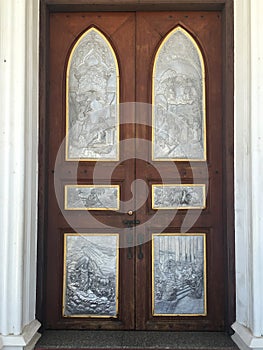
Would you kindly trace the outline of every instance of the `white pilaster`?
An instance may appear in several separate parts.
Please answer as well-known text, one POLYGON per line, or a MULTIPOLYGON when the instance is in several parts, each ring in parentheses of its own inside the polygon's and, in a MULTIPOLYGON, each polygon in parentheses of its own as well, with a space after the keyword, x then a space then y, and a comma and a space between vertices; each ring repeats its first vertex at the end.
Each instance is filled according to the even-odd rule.
POLYGON ((0 211, 1 233, 0 256, 1 261, 0 278, 0 348, 21 349, 27 345, 35 335, 40 323, 35 320, 35 292, 36 250, 36 196, 37 162, 38 82, 38 0, 9 0, 0 2, 0 104, 1 108, 0 115, 0 211), (18 339, 15 346, 13 342, 14 337, 18 339))
POLYGON ((25 150, 26 150, 25 177, 25 210, 24 215, 25 219, 24 230, 24 270, 23 281, 24 295, 28 295, 23 304, 23 326, 28 324, 35 318, 36 286, 36 263, 37 239, 38 191, 38 114, 39 107, 38 105, 39 83, 39 29, 39 0, 26 0, 26 11, 27 15, 26 28, 26 44, 27 48, 26 53, 26 85, 25 89, 26 107, 25 113, 26 117, 25 150))
POLYGON ((8 350, 22 350, 20 349, 28 350, 33 350, 36 342, 40 337, 40 336, 37 332, 37 331, 39 327, 39 323, 37 320, 33 320, 31 323, 24 327, 21 334, 17 335, 14 335, 10 334, 6 336, 2 336, 1 338, 2 344, 0 342, 0 348, 2 348, 8 350))
POLYGON ((251 168, 252 172, 251 176, 252 182, 252 227, 253 231, 252 248, 253 252, 252 263, 253 276, 252 283, 253 294, 252 325, 253 334, 258 337, 263 336, 263 203, 262 199, 263 181, 263 92, 263 51, 262 28, 262 22, 263 4, 262 0, 251 0, 251 89, 251 157, 252 161, 251 168))
POLYGON ((234 124, 235 138, 235 212, 236 254, 236 311, 239 322, 247 326, 250 319, 249 311, 250 307, 250 273, 249 269, 250 259, 250 252, 249 245, 251 233, 251 212, 250 208, 252 199, 251 194, 251 169, 250 158, 251 154, 250 145, 250 74, 250 6, 249 1, 245 0, 234 0, 234 28, 235 36, 234 40, 235 46, 235 111, 234 116, 235 120, 234 124))
POLYGON ((236 295, 237 319, 233 326, 235 332, 233 339, 241 349, 263 349, 263 256, 262 252, 263 246, 263 215, 262 193, 263 183, 263 123, 262 112, 263 90, 263 58, 262 21, 261 15, 263 10, 263 0, 235 0, 235 213, 236 223, 235 227, 236 237, 236 295))

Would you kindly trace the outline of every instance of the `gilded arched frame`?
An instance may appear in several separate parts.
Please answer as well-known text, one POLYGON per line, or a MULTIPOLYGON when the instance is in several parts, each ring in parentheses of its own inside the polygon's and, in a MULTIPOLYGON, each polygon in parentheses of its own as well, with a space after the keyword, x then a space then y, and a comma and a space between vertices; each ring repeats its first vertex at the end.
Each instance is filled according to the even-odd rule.
POLYGON ((81 35, 73 47, 70 54, 67 67, 66 80, 66 161, 114 161, 119 159, 119 70, 117 58, 113 48, 111 44, 104 34, 95 27, 91 27, 81 35))
POLYGON ((160 45, 156 53, 153 67, 152 86, 152 157, 155 161, 206 161, 206 97, 205 74, 205 67, 203 55, 195 39, 181 26, 178 26, 167 34, 160 45))

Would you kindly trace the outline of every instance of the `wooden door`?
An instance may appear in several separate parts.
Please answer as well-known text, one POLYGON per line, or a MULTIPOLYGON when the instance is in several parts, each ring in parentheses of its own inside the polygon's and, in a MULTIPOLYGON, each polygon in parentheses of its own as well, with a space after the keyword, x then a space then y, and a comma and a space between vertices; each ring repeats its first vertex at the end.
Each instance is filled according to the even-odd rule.
POLYGON ((48 117, 47 204, 45 310, 46 328, 75 329, 222 330, 225 326, 224 310, 226 303, 224 269, 224 227, 222 211, 222 93, 221 12, 170 12, 129 12, 53 13, 50 18, 48 117))
MULTIPOLYGON (((134 263, 132 259, 127 259, 128 249, 118 249, 117 246, 125 246, 124 236, 119 234, 125 216, 117 211, 119 195, 124 202, 130 195, 130 183, 134 180, 135 162, 132 158, 116 167, 116 162, 108 160, 106 151, 102 162, 103 170, 96 176, 98 187, 85 187, 94 185, 93 174, 96 161, 91 160, 75 159, 74 150, 66 155, 67 142, 65 138, 70 117, 67 124, 67 112, 71 107, 67 92, 68 63, 72 49, 82 34, 91 29, 92 40, 97 40, 105 52, 111 52, 107 39, 118 55, 118 60, 123 63, 119 68, 121 77, 120 86, 120 101, 131 101, 135 99, 134 52, 134 13, 85 13, 83 14, 53 14, 50 19, 50 73, 49 114, 49 185, 47 243, 46 318, 48 328, 86 328, 125 329, 134 327, 134 263), (84 266, 90 264, 85 260, 90 253, 85 251, 87 244, 93 247, 93 256, 99 253, 97 248, 103 236, 106 246, 109 244, 115 259, 106 259, 108 264, 114 265, 116 269, 113 283, 106 280, 105 266, 91 267, 97 262, 92 260, 90 267, 84 266), (70 275, 67 264, 74 244, 83 248, 83 252, 77 251, 73 261, 78 261, 79 266, 72 267, 78 271, 69 278, 83 280, 82 282, 72 282, 69 290, 66 285, 68 281, 66 275, 70 275), (95 271, 99 269, 100 287, 94 285, 92 289, 102 288, 102 295, 94 295, 94 291, 86 290, 85 271, 87 276, 95 271), (96 203, 98 191, 104 191, 107 196, 116 196, 115 202, 103 210, 100 203, 96 203), (84 306, 86 291, 92 299, 99 298, 103 309, 93 315, 94 299, 90 309, 84 306), (115 169, 111 179, 111 187, 105 183, 105 174, 115 164, 115 169), (74 205, 76 192, 82 202, 74 205), (76 284, 80 290, 80 294, 73 292, 76 284), (86 201, 90 201, 90 210, 86 210, 86 201), (107 289, 113 289, 113 295, 109 295, 107 289), (104 224, 106 228, 100 230, 100 223, 104 224), (110 304, 111 310, 105 305, 110 304), (103 38, 100 33, 107 35, 103 38)), ((79 101, 78 114, 82 113, 82 106, 86 106, 102 76, 98 73, 97 82, 87 82, 88 92, 84 91, 83 101, 79 101)), ((127 127, 124 123, 120 128, 118 137, 122 139, 134 134, 134 126, 127 127)), ((135 153, 130 144, 128 148, 120 148, 120 156, 135 153)), ((91 55, 91 62, 98 60, 100 52, 94 51, 94 55, 88 51, 91 55)), ((133 121, 134 115, 132 110, 129 118, 133 121)), ((88 76, 85 71, 83 84, 88 76)), ((88 109, 95 109, 89 102, 88 109)), ((102 251, 102 261, 104 256, 102 251)))
MULTIPOLYGON (((221 17, 219 13, 179 12, 137 13, 136 42, 136 101, 143 103, 154 103, 154 108, 146 113, 137 113, 137 136, 139 145, 141 137, 150 140, 145 149, 137 147, 140 153, 139 158, 148 159, 148 165, 138 159, 136 166, 136 178, 141 178, 148 184, 151 195, 136 215, 141 222, 146 222, 144 243, 141 249, 145 258, 136 260, 136 325, 142 329, 183 330, 219 330, 224 328, 224 236, 222 210, 222 94, 221 77, 222 73, 221 42, 221 17), (191 155, 187 143, 195 136, 188 131, 195 127, 190 113, 197 113, 194 97, 189 97, 185 89, 182 94, 180 85, 193 86, 194 73, 184 72, 180 64, 186 54, 179 51, 183 45, 199 51, 200 59, 203 59, 204 89, 203 111, 205 118, 203 126, 203 147, 199 155, 191 155), (204 244, 202 273, 203 295, 191 292, 185 297, 198 272, 192 267, 193 263, 198 264, 193 256, 177 257, 172 254, 181 249, 184 244, 189 245, 193 244, 194 240, 200 240, 204 244), (177 141, 174 137, 172 147, 157 150, 152 143, 162 142, 157 139, 163 131, 164 119, 160 127, 157 123, 159 108, 164 105, 164 100, 173 110, 169 114, 165 105, 166 119, 170 119, 169 130, 176 124, 177 141), (203 188, 207 192, 206 201, 194 204, 193 198, 203 188), (177 196, 177 200, 157 204, 158 196, 171 196, 173 192, 177 196), (158 97, 164 87, 173 87, 172 94, 158 97), (165 285, 164 278, 178 278, 172 285, 172 291, 168 292, 169 282, 165 285), (173 145, 184 143, 186 151, 182 149, 173 154, 173 145), (175 40, 182 41, 169 53, 172 46, 172 37, 175 33, 175 40), (158 56, 161 61, 166 55, 169 59, 163 66, 158 63, 158 56), (188 134, 188 141, 184 133, 184 121, 190 123, 186 126, 188 134), (160 79, 157 72, 161 67, 162 73, 164 77, 160 79), (192 197, 189 201, 182 199, 187 194, 192 197), (170 64, 173 59, 180 62, 174 66, 170 64), (164 269, 175 269, 174 273, 165 272, 164 269), (203 304, 201 308, 196 305, 203 299, 203 304), (153 278, 161 278, 159 282, 154 283, 153 278), (152 262, 160 258, 158 266, 152 262), (172 293, 178 294, 178 305, 175 297, 172 293), (173 67, 178 67, 178 71, 171 72, 173 67), (153 87, 155 75, 157 80, 154 84, 159 86, 153 87), (162 237, 155 236, 163 231, 162 237), (157 210, 159 217, 154 220, 157 210), (166 255, 161 249, 167 249, 166 255), (190 270, 184 273, 181 269, 190 270), (187 40, 193 40, 191 45, 187 40), (153 130, 146 125, 152 125, 153 130)), ((173 131, 165 130, 165 143, 173 135, 173 131)), ((189 52, 189 62, 194 59, 189 52)))

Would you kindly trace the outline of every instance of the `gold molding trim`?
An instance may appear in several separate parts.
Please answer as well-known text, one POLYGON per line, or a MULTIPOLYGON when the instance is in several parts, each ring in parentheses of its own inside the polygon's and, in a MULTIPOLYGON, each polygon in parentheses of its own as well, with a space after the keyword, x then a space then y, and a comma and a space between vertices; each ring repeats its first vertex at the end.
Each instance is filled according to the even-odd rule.
POLYGON ((91 211, 92 210, 107 211, 111 210, 112 211, 118 211, 120 208, 120 186, 118 185, 65 185, 64 188, 64 210, 69 210, 73 211, 80 210, 87 210, 91 211), (74 208, 68 207, 68 188, 103 188, 116 188, 117 190, 117 199, 116 197, 117 206, 115 207, 82 207, 74 208))
POLYGON ((166 35, 162 42, 157 51, 154 59, 152 79, 152 160, 155 161, 192 161, 190 162, 207 161, 207 146, 206 123, 206 80, 204 60, 203 55, 197 43, 191 35, 185 29, 178 25, 166 35), (200 62, 202 69, 202 83, 203 89, 202 93, 203 101, 202 99, 203 109, 203 125, 204 157, 199 159, 194 158, 188 159, 190 158, 155 158, 154 155, 155 130, 155 80, 156 64, 160 53, 162 49, 165 44, 173 34, 177 32, 177 31, 181 31, 192 43, 196 49, 199 56, 200 62))
POLYGON ((206 185, 204 184, 152 184, 152 209, 157 210, 172 210, 176 209, 180 210, 197 209, 205 209, 206 207, 206 185), (203 192, 203 205, 201 206, 182 206, 164 207, 156 207, 154 206, 155 200, 154 188, 157 187, 174 187, 199 187, 203 189, 202 194, 203 192))
POLYGON ((120 123, 119 98, 120 100, 120 77, 118 61, 114 50, 112 46, 106 36, 95 27, 91 27, 81 35, 74 45, 70 53, 67 65, 66 78, 66 126, 65 159, 67 161, 75 161, 79 162, 88 161, 106 161, 104 162, 113 161, 118 161, 119 157, 120 129, 119 125, 120 123), (68 99, 69 93, 69 73, 71 65, 72 58, 75 51, 78 45, 83 38, 91 31, 95 31, 105 41, 109 48, 112 54, 113 58, 115 62, 116 72, 116 88, 117 92, 116 101, 117 109, 116 132, 116 137, 117 157, 112 159, 106 158, 68 158, 68 139, 69 117, 69 103, 68 99))

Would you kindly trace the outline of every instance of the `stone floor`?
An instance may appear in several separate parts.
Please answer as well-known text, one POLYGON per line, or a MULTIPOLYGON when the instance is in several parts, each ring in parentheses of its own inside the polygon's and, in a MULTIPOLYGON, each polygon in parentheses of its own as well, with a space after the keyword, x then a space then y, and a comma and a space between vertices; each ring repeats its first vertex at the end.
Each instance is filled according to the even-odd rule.
POLYGON ((36 346, 36 350, 59 349, 144 349, 167 349, 185 349, 189 350, 202 349, 206 350, 210 349, 215 350, 236 350, 238 349, 231 339, 227 334, 214 332, 150 332, 140 331, 136 332, 132 331, 45 331, 36 346))

